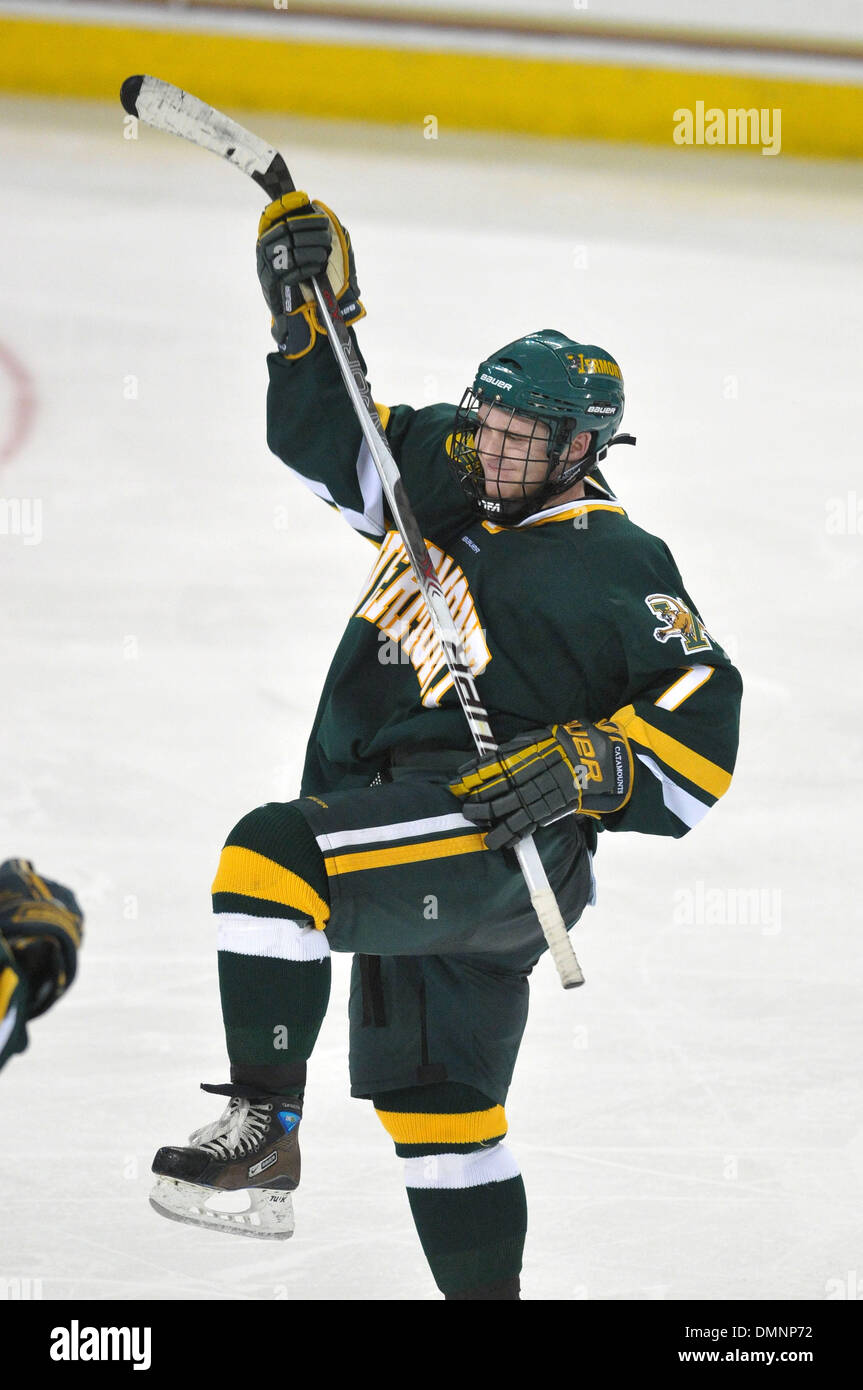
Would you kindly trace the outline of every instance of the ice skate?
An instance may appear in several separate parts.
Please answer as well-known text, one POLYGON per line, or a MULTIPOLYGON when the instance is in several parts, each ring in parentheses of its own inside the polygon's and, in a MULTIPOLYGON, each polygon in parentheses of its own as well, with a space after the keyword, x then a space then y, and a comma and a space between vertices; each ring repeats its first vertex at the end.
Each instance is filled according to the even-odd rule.
POLYGON ((176 1221, 240 1235, 272 1239, 288 1239, 294 1232, 291 1192, 299 1185, 300 1157, 297 1132, 302 1110, 297 1099, 232 1097, 220 1120, 191 1134, 188 1147, 161 1147, 151 1165, 157 1179, 150 1195, 150 1203, 159 1214, 176 1221))

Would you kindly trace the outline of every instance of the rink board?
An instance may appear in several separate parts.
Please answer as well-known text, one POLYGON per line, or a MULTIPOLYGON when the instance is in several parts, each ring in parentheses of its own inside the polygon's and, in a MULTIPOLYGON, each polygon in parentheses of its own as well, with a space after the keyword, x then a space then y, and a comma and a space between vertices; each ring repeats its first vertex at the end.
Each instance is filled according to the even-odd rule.
MULTIPOLYGON (((781 152, 805 156, 860 158, 863 153, 863 87, 850 80, 716 70, 621 62, 584 62, 509 52, 466 51, 457 47, 389 46, 332 35, 332 39, 285 37, 182 27, 170 30, 117 23, 55 22, 39 17, 0 15, 0 90, 19 93, 111 99, 128 73, 148 71, 197 92, 215 105, 286 112, 304 116, 416 125, 427 139, 457 129, 674 146, 675 112, 697 110, 781 112, 781 152)), ((736 151, 758 156, 771 153, 760 144, 696 144, 681 150, 736 151)))

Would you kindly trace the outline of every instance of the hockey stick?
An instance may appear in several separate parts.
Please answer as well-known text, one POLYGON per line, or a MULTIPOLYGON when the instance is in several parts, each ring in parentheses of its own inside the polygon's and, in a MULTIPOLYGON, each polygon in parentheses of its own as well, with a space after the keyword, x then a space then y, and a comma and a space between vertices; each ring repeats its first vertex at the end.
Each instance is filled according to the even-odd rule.
MULTIPOLYGON (((492 754, 497 747, 446 598, 406 494, 360 362, 326 275, 322 275, 311 281, 319 313, 329 326, 328 337, 363 434, 373 458, 391 512, 406 549, 478 752, 492 754)), ((120 92, 124 109, 150 126, 184 138, 223 157, 254 179, 272 200, 296 189, 287 167, 279 152, 223 114, 177 87, 155 78, 141 75, 126 78, 120 92)), ((564 988, 581 985, 584 978, 532 836, 525 837, 514 848, 535 911, 564 988)))

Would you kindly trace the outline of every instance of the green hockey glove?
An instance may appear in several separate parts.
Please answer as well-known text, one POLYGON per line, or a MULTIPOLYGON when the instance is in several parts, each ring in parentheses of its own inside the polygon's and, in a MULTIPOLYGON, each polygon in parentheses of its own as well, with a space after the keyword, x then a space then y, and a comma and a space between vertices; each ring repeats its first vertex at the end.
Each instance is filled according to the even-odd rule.
POLYGON ((33 1018, 45 1012, 70 986, 76 974, 77 956, 83 933, 83 915, 73 893, 61 885, 40 877, 25 859, 9 859, 0 865, 0 930, 15 958, 16 966, 27 979, 30 1002, 28 1018, 33 1018))
POLYGON ((349 235, 332 212, 321 203, 311 204, 305 192, 293 191, 269 204, 260 218, 257 246, 257 268, 264 296, 272 315, 272 332, 280 351, 288 358, 300 358, 311 350, 318 334, 326 334, 326 326, 321 323, 309 280, 325 272, 346 323, 354 323, 366 314, 360 301, 354 259, 349 235))
POLYGON ((603 720, 593 724, 577 720, 535 730, 506 742, 494 753, 475 759, 459 768, 459 780, 449 786, 451 791, 463 800, 463 814, 486 832, 487 849, 509 848, 540 826, 546 825, 570 813, 596 818, 621 809, 631 796, 633 776, 632 752, 625 734, 613 721, 603 720))

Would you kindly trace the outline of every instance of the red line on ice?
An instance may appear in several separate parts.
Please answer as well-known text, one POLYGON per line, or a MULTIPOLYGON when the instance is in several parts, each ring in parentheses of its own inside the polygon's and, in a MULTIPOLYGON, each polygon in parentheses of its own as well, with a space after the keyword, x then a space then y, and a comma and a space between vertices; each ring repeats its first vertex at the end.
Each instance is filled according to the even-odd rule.
POLYGON ((12 351, 0 341, 0 370, 4 370, 11 380, 13 389, 11 422, 4 438, 0 439, 0 466, 8 462, 20 449, 30 431, 36 410, 36 395, 32 378, 23 364, 12 351))

